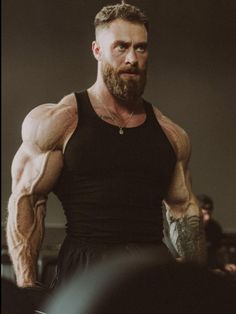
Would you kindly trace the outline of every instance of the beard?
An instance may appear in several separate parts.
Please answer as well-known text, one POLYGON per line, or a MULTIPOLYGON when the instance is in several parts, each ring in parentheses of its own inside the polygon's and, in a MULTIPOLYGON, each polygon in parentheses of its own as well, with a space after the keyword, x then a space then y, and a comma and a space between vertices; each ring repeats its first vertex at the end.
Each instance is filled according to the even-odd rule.
POLYGON ((142 70, 135 66, 129 66, 123 67, 119 69, 115 69, 111 64, 103 62, 102 67, 102 73, 103 79, 110 93, 115 97, 122 101, 135 101, 143 94, 146 83, 146 69, 142 70), (122 73, 126 73, 139 74, 135 79, 131 77, 127 79, 123 79, 121 76, 122 73))

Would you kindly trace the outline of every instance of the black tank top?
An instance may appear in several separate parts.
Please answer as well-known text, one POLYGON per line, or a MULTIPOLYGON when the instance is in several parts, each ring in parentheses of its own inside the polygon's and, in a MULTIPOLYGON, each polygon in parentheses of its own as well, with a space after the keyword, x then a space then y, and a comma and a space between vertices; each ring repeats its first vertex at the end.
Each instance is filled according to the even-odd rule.
POLYGON ((95 112, 89 99, 87 91, 83 91, 79 93, 75 93, 77 101, 79 117, 78 125, 68 143, 64 153, 64 166, 54 191, 60 200, 64 209, 67 220, 66 229, 68 237, 82 241, 97 243, 137 243, 141 242, 156 243, 161 243, 163 235, 162 216, 162 201, 166 194, 175 167, 176 159, 174 151, 156 118, 151 105, 145 101, 146 120, 141 126, 130 128, 126 128, 123 135, 119 135, 118 128, 102 120, 95 112))

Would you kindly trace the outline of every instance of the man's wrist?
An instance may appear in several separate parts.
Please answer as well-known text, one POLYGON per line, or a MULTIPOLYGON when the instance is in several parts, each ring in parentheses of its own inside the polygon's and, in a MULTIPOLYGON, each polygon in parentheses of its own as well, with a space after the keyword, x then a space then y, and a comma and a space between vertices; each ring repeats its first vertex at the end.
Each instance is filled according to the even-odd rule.
POLYGON ((31 284, 26 284, 22 286, 21 286, 18 288, 25 289, 40 289, 38 290, 47 288, 41 283, 39 282, 35 282, 31 284))
POLYGON ((43 284, 38 281, 31 281, 29 282, 17 283, 18 287, 23 288, 39 287, 43 287, 43 284))

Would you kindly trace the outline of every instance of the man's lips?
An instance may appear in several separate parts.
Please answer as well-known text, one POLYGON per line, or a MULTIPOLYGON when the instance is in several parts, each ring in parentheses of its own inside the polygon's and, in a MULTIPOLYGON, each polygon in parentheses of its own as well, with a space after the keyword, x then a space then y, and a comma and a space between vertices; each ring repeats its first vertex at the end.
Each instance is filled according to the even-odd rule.
POLYGON ((141 75, 137 72, 121 72, 120 74, 125 76, 134 77, 141 75))

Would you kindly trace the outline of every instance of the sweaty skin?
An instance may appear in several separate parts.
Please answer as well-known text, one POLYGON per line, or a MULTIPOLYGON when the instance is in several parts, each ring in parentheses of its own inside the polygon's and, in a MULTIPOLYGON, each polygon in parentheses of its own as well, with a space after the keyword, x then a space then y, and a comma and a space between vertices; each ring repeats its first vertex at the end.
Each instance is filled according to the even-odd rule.
MULTIPOLYGON (((63 166, 63 152, 68 141, 79 122, 79 115, 74 94, 67 95, 57 104, 45 104, 37 107, 28 114, 23 123, 22 130, 22 143, 14 158, 12 166, 12 193, 9 200, 7 228, 7 242, 16 275, 18 287, 34 286, 37 279, 37 261, 43 238, 47 196, 52 191, 63 166)), ((147 32, 144 26, 136 23, 132 23, 118 19, 111 23, 109 27, 100 29, 97 33, 97 39, 92 46, 94 56, 98 62, 97 82, 87 91, 95 112, 112 124, 116 123, 107 116, 107 112, 100 104, 106 104, 107 110, 118 116, 120 125, 124 125, 134 108, 136 110, 126 127, 135 127, 141 125, 146 117, 142 103, 141 98, 135 103, 119 102, 108 90, 103 80, 102 72, 108 64, 115 70, 135 66, 145 72, 147 61, 147 32)), ((204 247, 203 227, 201 221, 200 212, 192 192, 188 164, 190 156, 190 143, 186 133, 154 107, 156 117, 170 141, 176 153, 177 161, 171 184, 165 201, 167 209, 167 218, 169 225, 169 236, 180 257, 185 260, 202 262, 205 256, 204 247)), ((122 74, 124 80, 130 79, 133 74, 122 74)), ((138 79, 138 74, 133 79, 138 79)))

